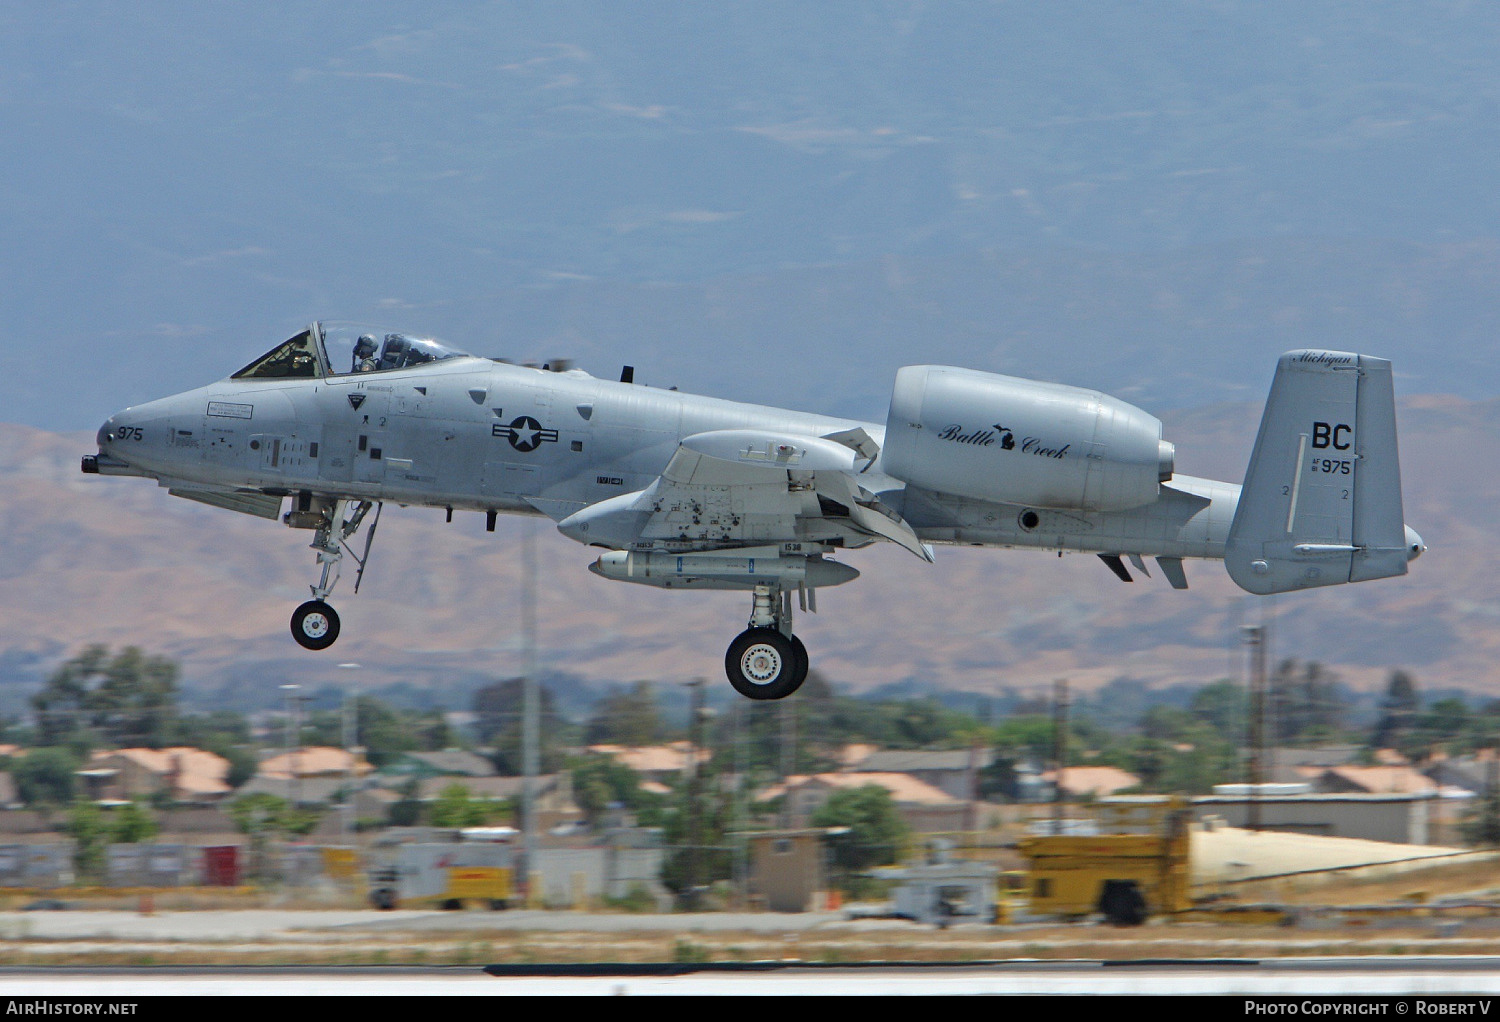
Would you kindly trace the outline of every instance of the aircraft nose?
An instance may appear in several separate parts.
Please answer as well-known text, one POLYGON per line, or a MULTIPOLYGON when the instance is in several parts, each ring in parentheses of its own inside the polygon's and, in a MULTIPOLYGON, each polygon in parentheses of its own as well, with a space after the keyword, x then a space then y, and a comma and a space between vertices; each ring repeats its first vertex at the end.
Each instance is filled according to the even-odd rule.
POLYGON ((141 475, 123 455, 127 445, 120 442, 124 435, 125 428, 121 420, 121 413, 109 418, 96 433, 97 454, 84 455, 81 462, 82 472, 86 474, 141 475))
POLYGON ((1410 527, 1405 526, 1405 538, 1409 561, 1417 560, 1428 548, 1418 533, 1410 527))

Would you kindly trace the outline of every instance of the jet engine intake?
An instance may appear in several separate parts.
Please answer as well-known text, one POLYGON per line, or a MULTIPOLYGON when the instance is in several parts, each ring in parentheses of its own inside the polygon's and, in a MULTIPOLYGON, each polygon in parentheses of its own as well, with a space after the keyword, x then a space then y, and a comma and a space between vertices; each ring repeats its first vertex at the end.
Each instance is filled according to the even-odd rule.
POLYGON ((963 369, 938 366, 910 366, 898 370, 888 417, 883 450, 883 468, 888 474, 917 487, 976 499, 1043 508, 1117 512, 1156 501, 1161 485, 1174 474, 1174 447, 1162 439, 1162 422, 1138 408, 1099 392, 963 369))

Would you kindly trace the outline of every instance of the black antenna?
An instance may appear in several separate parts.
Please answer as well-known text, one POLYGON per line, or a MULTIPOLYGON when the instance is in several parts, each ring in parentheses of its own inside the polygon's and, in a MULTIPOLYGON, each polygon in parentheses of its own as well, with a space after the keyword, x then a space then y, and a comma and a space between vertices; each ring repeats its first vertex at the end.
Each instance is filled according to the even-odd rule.
POLYGON ((634 383, 634 367, 630 365, 625 365, 622 370, 619 382, 629 384, 634 383))

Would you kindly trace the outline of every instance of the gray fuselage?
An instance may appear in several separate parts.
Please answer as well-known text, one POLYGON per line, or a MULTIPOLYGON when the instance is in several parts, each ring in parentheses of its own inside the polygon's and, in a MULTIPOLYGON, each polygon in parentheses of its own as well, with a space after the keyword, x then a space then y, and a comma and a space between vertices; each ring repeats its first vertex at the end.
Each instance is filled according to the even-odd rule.
MULTIPOLYGON (((576 370, 561 373, 464 356, 402 370, 307 379, 227 380, 117 413, 99 430, 100 452, 170 486, 320 495, 459 509, 547 515, 556 520, 605 499, 646 488, 662 473, 684 437, 713 430, 755 429, 817 437, 860 426, 880 443, 885 426, 602 380, 576 370)), ((1128 511, 1098 512, 1036 508, 970 499, 908 486, 884 474, 878 458, 859 481, 907 520, 923 542, 1139 554, 1164 557, 1221 558, 1239 494, 1239 485, 1178 475, 1163 485, 1157 501, 1128 511)))

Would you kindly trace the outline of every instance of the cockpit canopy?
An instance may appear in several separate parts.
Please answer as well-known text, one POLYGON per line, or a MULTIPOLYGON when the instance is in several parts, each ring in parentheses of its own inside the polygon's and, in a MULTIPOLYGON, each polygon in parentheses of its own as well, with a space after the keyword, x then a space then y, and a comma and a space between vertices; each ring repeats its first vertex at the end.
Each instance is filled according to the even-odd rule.
POLYGON ((232 379, 317 378, 409 368, 428 363, 469 356, 436 340, 407 333, 393 332, 358 324, 332 323, 315 323, 306 330, 284 342, 233 375, 232 379))

